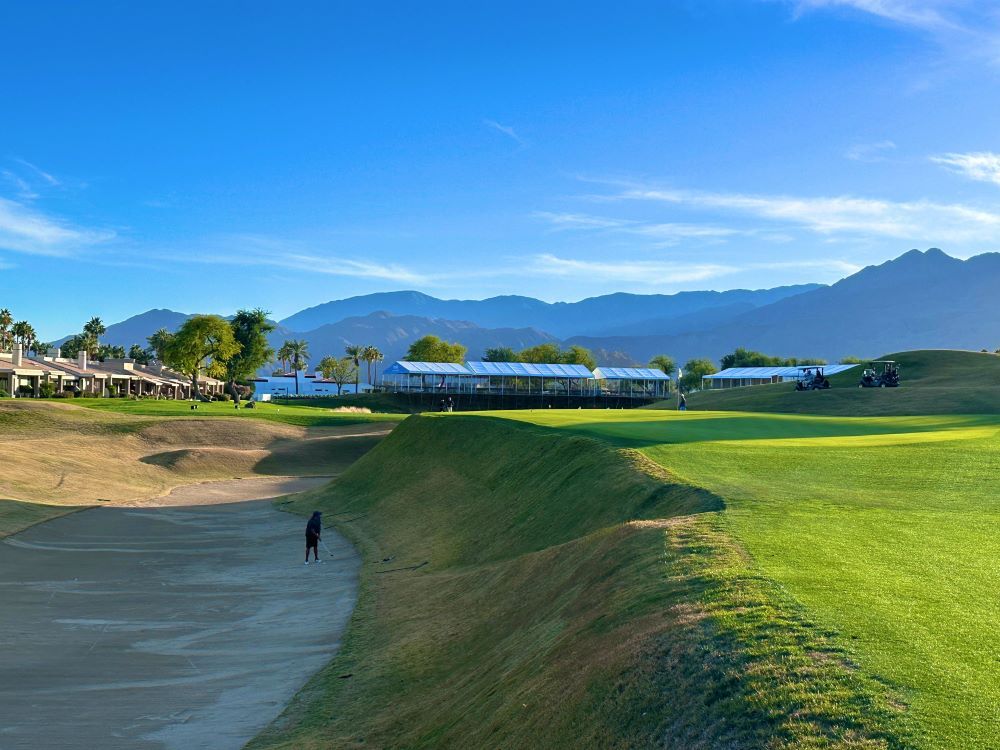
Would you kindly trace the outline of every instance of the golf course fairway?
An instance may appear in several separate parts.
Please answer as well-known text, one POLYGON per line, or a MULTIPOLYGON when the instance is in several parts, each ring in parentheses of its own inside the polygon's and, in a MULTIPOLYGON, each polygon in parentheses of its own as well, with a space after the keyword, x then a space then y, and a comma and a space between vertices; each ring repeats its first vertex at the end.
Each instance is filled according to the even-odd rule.
POLYGON ((284 502, 283 509, 306 514, 317 507, 356 544, 364 558, 359 602, 341 651, 251 748, 392 747, 607 747, 916 748, 999 747, 996 721, 1000 674, 997 658, 997 507, 991 489, 1000 459, 1000 417, 950 416, 856 418, 704 412, 540 410, 413 416, 333 482, 284 502))
POLYGON ((726 511, 717 514, 721 527, 745 548, 762 574, 779 584, 820 626, 830 629, 862 671, 897 688, 913 721, 917 745, 930 748, 1000 748, 1000 564, 1000 501, 995 488, 1000 462, 1000 417, 842 418, 730 413, 672 412, 561 412, 510 413, 503 416, 563 432, 588 435, 614 444, 635 447, 666 470, 725 499, 726 511))

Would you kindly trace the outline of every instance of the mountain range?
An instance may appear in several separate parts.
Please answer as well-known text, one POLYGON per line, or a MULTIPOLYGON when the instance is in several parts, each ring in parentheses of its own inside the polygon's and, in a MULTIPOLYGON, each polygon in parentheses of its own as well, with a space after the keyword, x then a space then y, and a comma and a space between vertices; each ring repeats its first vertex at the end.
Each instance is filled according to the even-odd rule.
MULTIPOLYGON (((740 345, 780 356, 820 357, 833 361, 848 355, 865 357, 914 348, 997 348, 1000 344, 1000 254, 990 253, 960 261, 935 248, 924 252, 914 250, 880 265, 868 267, 832 285, 809 284, 761 290, 694 291, 668 295, 611 294, 569 303, 549 303, 529 297, 504 296, 481 300, 443 300, 415 291, 380 293, 333 301, 297 312, 278 322, 271 342, 278 347, 286 338, 305 338, 316 361, 327 354, 339 355, 348 344, 376 345, 389 361, 403 357, 411 341, 430 333, 468 346, 470 358, 478 358, 487 347, 506 346, 517 350, 540 343, 581 344, 595 351, 601 364, 640 364, 663 352, 682 362, 695 356, 716 359, 740 345)), ((175 330, 189 315, 159 308, 108 326, 104 342, 126 346, 142 342, 159 327, 175 330)))

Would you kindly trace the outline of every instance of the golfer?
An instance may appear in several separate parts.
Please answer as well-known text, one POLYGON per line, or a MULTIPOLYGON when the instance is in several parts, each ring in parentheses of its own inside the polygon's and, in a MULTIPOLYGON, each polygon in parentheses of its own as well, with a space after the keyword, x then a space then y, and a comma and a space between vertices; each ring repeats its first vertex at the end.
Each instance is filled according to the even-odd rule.
POLYGON ((306 539, 306 547, 305 564, 309 565, 309 553, 311 549, 314 554, 315 563, 321 562, 318 553, 318 544, 321 538, 322 523, 321 518, 322 515, 320 511, 314 511, 307 524, 305 533, 306 539))

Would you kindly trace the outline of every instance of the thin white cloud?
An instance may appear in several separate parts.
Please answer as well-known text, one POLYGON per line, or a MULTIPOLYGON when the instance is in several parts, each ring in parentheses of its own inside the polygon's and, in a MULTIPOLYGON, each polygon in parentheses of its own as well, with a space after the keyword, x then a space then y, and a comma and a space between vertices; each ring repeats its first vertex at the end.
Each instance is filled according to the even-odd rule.
POLYGON ((19 158, 15 158, 14 161, 29 169, 38 177, 51 186, 56 187, 62 185, 61 181, 49 173, 43 170, 36 165, 26 160, 19 158))
POLYGON ((720 264, 690 264, 651 260, 618 260, 611 262, 564 258, 549 254, 538 254, 529 260, 529 271, 534 274, 566 278, 605 282, 609 281, 658 285, 702 281, 738 272, 739 268, 720 264))
POLYGON ((707 224, 676 222, 646 222, 613 218, 582 213, 556 213, 539 211, 532 215, 549 223, 557 230, 600 231, 611 231, 643 236, 664 243, 671 244, 688 239, 716 240, 746 233, 737 229, 707 224))
POLYGON ((752 264, 747 268, 770 270, 813 270, 846 276, 851 275, 861 270, 863 266, 839 259, 818 259, 814 260, 803 260, 757 263, 752 264))
POLYGON ((844 154, 845 158, 855 161, 870 163, 885 161, 886 157, 885 154, 896 149, 896 144, 890 140, 877 141, 879 142, 854 144, 847 149, 844 154))
POLYGON ((931 161, 941 165, 956 173, 976 181, 989 182, 1000 185, 1000 154, 989 152, 971 152, 969 153, 948 153, 931 157, 931 161))
POLYGON ((26 180, 9 170, 3 169, 0 173, 8 183, 14 186, 20 199, 25 200, 33 200, 38 198, 38 194, 26 180))
POLYGON ((751 216, 828 236, 843 234, 877 236, 932 243, 1000 240, 1000 213, 961 204, 940 203, 924 200, 902 202, 846 196, 822 197, 807 197, 696 191, 640 186, 631 186, 609 199, 653 202, 691 210, 703 210, 751 216))
POLYGON ((489 119, 484 119, 483 121, 485 125, 497 131, 515 141, 518 145, 522 146, 526 145, 524 141, 515 130, 512 126, 504 125, 496 121, 489 119))
POLYGON ((952 0, 795 0, 796 9, 799 14, 811 10, 837 8, 846 8, 869 14, 891 22, 932 30, 953 29, 961 26, 947 14, 948 8, 952 8, 957 4, 952 0))
POLYGON ((241 234, 212 237, 201 244, 202 250, 193 257, 198 262, 213 264, 265 266, 335 276, 371 279, 411 284, 428 284, 429 277, 398 264, 386 263, 331 254, 317 250, 313 244, 299 240, 257 235, 241 234))
POLYGON ((113 230, 91 229, 78 227, 12 200, 0 198, 0 249, 21 253, 59 257, 69 255, 80 249, 105 243, 115 238, 116 234, 113 230))

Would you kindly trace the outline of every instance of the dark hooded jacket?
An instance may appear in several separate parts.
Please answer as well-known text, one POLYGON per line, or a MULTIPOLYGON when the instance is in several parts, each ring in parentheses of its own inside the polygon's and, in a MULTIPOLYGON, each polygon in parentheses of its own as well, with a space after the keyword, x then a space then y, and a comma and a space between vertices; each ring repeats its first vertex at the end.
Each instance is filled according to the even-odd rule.
POLYGON ((307 539, 313 538, 318 539, 321 535, 321 512, 315 511, 308 522, 306 529, 306 535, 307 539))

